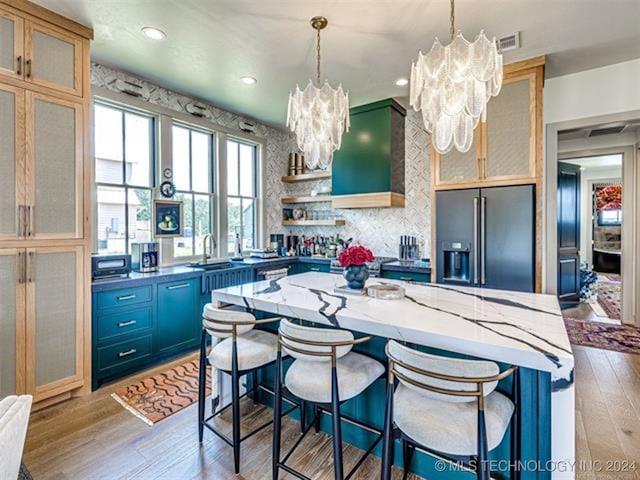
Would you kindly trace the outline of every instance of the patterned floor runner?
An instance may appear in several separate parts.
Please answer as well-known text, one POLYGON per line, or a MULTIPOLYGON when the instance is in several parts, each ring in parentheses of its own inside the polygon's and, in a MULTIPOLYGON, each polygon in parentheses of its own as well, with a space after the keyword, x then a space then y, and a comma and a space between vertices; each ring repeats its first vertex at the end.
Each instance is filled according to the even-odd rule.
POLYGON ((603 349, 627 353, 640 354, 640 328, 634 326, 624 325, 617 325, 608 323, 585 320, 581 320, 565 317, 565 322, 570 341, 574 345, 588 346, 603 349))
MULTIPOLYGON (((198 372, 199 368, 197 360, 193 360, 136 383, 121 388, 111 395, 121 405, 134 415, 149 425, 153 424, 197 402, 198 396, 198 372)), ((210 395, 210 371, 207 370, 207 395, 210 395)))
POLYGON ((621 319, 621 283, 614 281, 605 281, 599 279, 597 283, 597 301, 606 313, 609 318, 619 320, 621 319))

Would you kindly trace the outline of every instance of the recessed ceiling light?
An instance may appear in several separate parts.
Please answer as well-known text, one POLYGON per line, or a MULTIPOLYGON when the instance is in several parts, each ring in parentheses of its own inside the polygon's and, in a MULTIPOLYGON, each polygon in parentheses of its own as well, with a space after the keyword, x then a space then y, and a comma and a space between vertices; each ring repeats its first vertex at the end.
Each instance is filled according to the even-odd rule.
POLYGON ((253 85, 257 83, 257 79, 251 76, 244 76, 240 77, 241 82, 248 85, 253 85))
POLYGON ((161 40, 165 38, 166 34, 162 31, 157 28, 153 27, 146 27, 142 28, 142 30, 143 34, 148 38, 154 40, 161 40))
POLYGON ((398 86, 404 86, 408 85, 409 82, 408 79, 404 78, 400 78, 395 81, 395 85, 398 86))

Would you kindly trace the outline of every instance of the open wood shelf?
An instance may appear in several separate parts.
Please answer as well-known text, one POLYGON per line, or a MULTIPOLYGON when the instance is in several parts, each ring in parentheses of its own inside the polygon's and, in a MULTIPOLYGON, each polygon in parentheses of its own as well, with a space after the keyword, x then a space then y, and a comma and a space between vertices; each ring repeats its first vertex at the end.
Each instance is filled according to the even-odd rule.
POLYGON ((318 180, 327 179, 331 178, 331 171, 322 171, 320 172, 314 172, 301 174, 290 176, 285 176, 281 177, 282 182, 291 183, 297 182, 318 180))
POLYGON ((300 196, 296 197, 294 196, 282 197, 280 201, 284 204, 310 203, 332 202, 332 195, 318 195, 316 196, 300 196))
POLYGON ((344 219, 334 219, 332 220, 283 220, 282 225, 287 226, 340 226, 346 223, 344 219))

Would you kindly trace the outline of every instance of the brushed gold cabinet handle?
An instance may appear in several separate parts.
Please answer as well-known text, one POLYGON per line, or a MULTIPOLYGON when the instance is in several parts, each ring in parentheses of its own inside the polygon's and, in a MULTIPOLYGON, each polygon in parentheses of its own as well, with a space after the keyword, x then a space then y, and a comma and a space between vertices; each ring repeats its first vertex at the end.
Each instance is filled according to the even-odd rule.
POLYGON ((17 67, 16 74, 19 76, 23 75, 22 74, 22 61, 23 57, 22 56, 18 56, 17 59, 17 67))
POLYGON ((25 63, 26 71, 26 78, 31 78, 32 70, 31 68, 32 62, 29 58, 25 63))
POLYGON ((129 351, 120 352, 118 353, 118 357, 122 358, 136 353, 137 351, 138 350, 131 348, 133 349, 127 350, 129 351))

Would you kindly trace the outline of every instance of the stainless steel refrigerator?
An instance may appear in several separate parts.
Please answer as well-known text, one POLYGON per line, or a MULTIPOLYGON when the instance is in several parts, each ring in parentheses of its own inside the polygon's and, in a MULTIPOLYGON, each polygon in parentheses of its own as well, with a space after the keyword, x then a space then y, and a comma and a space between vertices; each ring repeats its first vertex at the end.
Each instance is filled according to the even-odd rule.
POLYGON ((535 287, 535 191, 533 185, 512 186, 448 191, 439 191, 436 195, 436 257, 437 283, 520 291, 533 292, 535 287))

